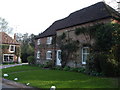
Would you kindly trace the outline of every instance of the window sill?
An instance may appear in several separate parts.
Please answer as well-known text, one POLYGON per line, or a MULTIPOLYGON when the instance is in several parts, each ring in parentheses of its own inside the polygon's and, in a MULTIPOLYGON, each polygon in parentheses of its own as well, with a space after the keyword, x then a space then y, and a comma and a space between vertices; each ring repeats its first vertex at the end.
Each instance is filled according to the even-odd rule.
POLYGON ((16 51, 9 51, 10 53, 14 53, 16 51))
POLYGON ((86 65, 86 62, 82 62, 83 65, 86 65))
POLYGON ((45 58, 48 60, 52 60, 52 58, 45 58))

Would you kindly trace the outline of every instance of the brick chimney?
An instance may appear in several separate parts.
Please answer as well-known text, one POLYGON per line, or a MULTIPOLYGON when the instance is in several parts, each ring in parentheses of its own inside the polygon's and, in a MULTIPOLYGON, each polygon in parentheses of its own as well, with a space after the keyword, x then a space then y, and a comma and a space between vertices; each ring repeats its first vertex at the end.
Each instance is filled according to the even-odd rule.
POLYGON ((16 32, 14 35, 14 40, 16 40, 16 32))
POLYGON ((120 14, 120 0, 119 1, 118 3, 117 1, 118 5, 118 11, 120 14))

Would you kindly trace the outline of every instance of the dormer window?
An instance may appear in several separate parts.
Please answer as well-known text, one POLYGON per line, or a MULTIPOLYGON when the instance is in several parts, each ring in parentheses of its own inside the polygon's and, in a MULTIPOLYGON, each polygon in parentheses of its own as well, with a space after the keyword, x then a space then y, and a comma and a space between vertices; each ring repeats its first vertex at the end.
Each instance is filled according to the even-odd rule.
POLYGON ((37 45, 40 45, 40 39, 37 40, 37 45))
POLYGON ((52 44, 52 37, 47 37, 47 44, 52 44))
POLYGON ((9 52, 15 52, 15 45, 10 45, 9 48, 9 52))

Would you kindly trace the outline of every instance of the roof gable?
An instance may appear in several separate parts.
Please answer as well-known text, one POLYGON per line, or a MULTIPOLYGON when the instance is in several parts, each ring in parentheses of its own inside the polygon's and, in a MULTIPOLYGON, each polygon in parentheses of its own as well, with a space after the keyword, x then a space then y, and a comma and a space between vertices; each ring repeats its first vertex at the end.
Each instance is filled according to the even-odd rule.
POLYGON ((11 37, 7 34, 4 32, 0 32, 0 36, 2 37, 2 41, 0 41, 2 44, 13 44, 15 45, 20 44, 15 40, 11 38, 13 37, 11 37))

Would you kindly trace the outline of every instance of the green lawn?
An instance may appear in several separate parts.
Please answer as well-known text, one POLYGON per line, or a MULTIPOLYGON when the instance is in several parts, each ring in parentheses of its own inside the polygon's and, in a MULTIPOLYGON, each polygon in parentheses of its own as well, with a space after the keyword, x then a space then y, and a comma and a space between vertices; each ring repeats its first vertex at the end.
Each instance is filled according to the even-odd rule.
POLYGON ((75 72, 71 72, 55 70, 49 70, 41 69, 38 67, 34 67, 26 65, 22 66, 19 66, 8 68, 2 70, 4 75, 4 73, 10 74, 9 75, 9 77, 6 77, 6 79, 15 80, 13 79, 17 77, 19 80, 17 81, 24 84, 29 83, 30 83, 30 86, 32 86, 40 88, 49 88, 53 85, 54 85, 58 88, 117 88, 117 84, 118 84, 117 82, 118 80, 114 78, 105 78, 89 76, 84 74, 75 72))

